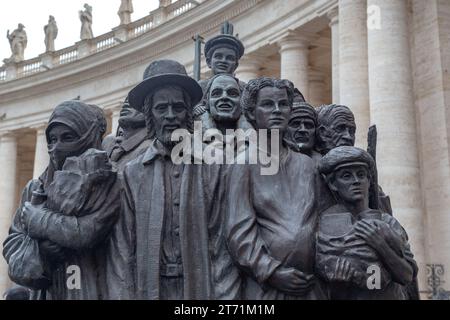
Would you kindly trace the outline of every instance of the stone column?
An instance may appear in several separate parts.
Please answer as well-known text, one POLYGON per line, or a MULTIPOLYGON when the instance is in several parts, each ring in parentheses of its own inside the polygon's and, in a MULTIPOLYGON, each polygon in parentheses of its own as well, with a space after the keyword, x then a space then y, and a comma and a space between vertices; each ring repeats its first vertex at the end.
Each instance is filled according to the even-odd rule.
POLYGON ((326 103, 326 98, 327 94, 325 84, 325 77, 323 73, 319 71, 315 70, 310 70, 309 75, 310 79, 309 86, 309 100, 308 102, 312 105, 317 107, 321 105, 326 103))
MULTIPOLYGON (((6 133, 0 136, 0 165, 2 174, 0 181, 0 243, 3 243, 7 236, 16 207, 16 173, 17 151, 17 141, 15 136, 11 133, 6 133)), ((8 288, 11 283, 8 276, 8 268, 3 256, 0 260, 0 293, 2 294, 8 288)))
POLYGON ((309 49, 309 40, 296 34, 290 34, 278 42, 281 59, 281 78, 289 80, 293 82, 296 88, 300 90, 308 101, 309 89, 309 61, 308 57, 309 49))
POLYGON ((236 72, 236 76, 240 81, 247 82, 252 79, 255 79, 259 77, 260 67, 261 69, 261 64, 258 58, 256 58, 249 56, 244 56, 244 57, 240 59, 238 68, 237 68, 236 72))
POLYGON ((354 112, 357 126, 356 139, 356 145, 363 148, 367 147, 367 132, 369 125, 370 113, 369 108, 368 69, 367 44, 367 11, 366 0, 339 0, 339 92, 340 104, 347 105, 354 112))
POLYGON ((409 39, 408 16, 406 1, 378 0, 368 0, 368 6, 376 6, 380 9, 381 17, 381 27, 376 29, 371 28, 368 32, 368 46, 371 122, 378 126, 378 157, 377 161, 380 185, 391 198, 394 215, 400 222, 408 233, 413 252, 420 268, 419 281, 421 289, 426 289, 426 271, 424 255, 423 205, 421 192, 416 130, 416 123, 409 39))
POLYGON ((332 37, 332 102, 338 105, 340 100, 339 97, 339 13, 337 7, 327 13, 327 16, 330 20, 329 26, 330 26, 332 37))
POLYGON ((36 128, 36 145, 34 163, 33 175, 33 179, 39 178, 41 174, 45 171, 49 163, 49 157, 46 137, 45 133, 46 125, 43 125, 36 128))
POLYGON ((117 108, 112 109, 112 113, 111 118, 112 128, 111 133, 114 135, 116 135, 118 127, 119 127, 119 123, 118 121, 120 117, 121 108, 119 107, 115 107, 117 108))

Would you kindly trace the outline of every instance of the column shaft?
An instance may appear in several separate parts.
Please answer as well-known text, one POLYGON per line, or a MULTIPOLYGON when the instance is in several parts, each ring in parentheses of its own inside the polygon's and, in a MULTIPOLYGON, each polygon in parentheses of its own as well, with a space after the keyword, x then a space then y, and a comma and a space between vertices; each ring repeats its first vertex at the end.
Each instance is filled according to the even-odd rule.
MULTIPOLYGON (((13 217, 16 204, 16 172, 17 150, 17 141, 15 136, 9 135, 3 135, 0 139, 0 165, 2 169, 2 176, 0 180, 0 243, 3 243, 7 236, 13 217)), ((0 294, 4 293, 11 283, 8 276, 8 268, 3 256, 0 260, 0 294)))
POLYGON ((49 163, 49 158, 48 151, 47 142, 45 134, 45 126, 37 128, 36 133, 36 145, 34 163, 33 175, 33 179, 37 179, 46 169, 49 163))
POLYGON ((321 105, 326 103, 327 94, 326 90, 325 81, 324 75, 320 72, 316 71, 310 71, 309 94, 309 103, 312 105, 317 107, 321 105))
POLYGON ((247 57, 244 56, 239 62, 239 66, 236 71, 236 76, 240 81, 247 82, 252 79, 255 79, 259 77, 260 66, 260 62, 257 58, 247 57))
POLYGON ((420 269, 419 277, 421 289, 425 289, 424 240, 424 233, 423 226, 424 220, 421 194, 419 164, 417 145, 416 127, 409 39, 408 17, 406 1, 378 0, 368 0, 368 6, 378 6, 381 13, 381 28, 368 30, 368 45, 371 122, 378 126, 378 156, 377 160, 380 184, 391 198, 394 215, 401 223, 409 234, 410 242, 420 269))
POLYGON ((363 148, 367 147, 367 133, 370 118, 369 107, 368 70, 367 43, 367 11, 366 0, 339 0, 339 85, 340 95, 339 93, 340 104, 347 105, 354 113, 357 127, 356 138, 356 145, 363 148))
POLYGON ((338 105, 340 101, 339 96, 339 53, 339 22, 338 9, 336 8, 331 11, 327 15, 330 20, 329 26, 330 26, 332 38, 332 102, 338 105))
POLYGON ((300 90, 307 101, 309 97, 309 64, 308 55, 309 49, 308 42, 299 37, 293 36, 289 36, 279 41, 280 50, 279 50, 281 58, 281 78, 289 80, 293 82, 296 88, 300 90))
POLYGON ((116 135, 119 125, 120 111, 122 110, 119 108, 115 109, 114 109, 111 116, 112 129, 111 132, 114 135, 116 135))

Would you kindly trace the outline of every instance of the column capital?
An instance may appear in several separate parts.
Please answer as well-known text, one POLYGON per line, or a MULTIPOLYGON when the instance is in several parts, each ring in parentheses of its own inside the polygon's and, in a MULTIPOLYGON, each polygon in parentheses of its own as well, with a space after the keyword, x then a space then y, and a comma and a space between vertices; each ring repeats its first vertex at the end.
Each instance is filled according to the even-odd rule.
POLYGON ((239 65, 236 71, 235 75, 238 79, 242 81, 247 82, 252 79, 259 78, 261 68, 265 65, 265 61, 268 61, 264 57, 252 54, 246 55, 239 61, 239 65))
POLYGON ((326 13, 327 18, 330 20, 329 26, 331 27, 339 22, 339 11, 338 6, 337 6, 333 8, 326 13))
POLYGON ((239 61, 239 65, 238 69, 252 69, 256 68, 258 69, 268 60, 264 57, 251 54, 247 54, 249 55, 244 55, 239 61))
POLYGON ((29 127, 34 130, 39 134, 45 134, 45 130, 46 130, 48 124, 46 123, 40 123, 36 124, 29 127))
POLYGON ((309 49, 310 43, 318 37, 317 34, 311 33, 299 32, 289 31, 285 33, 279 38, 276 42, 280 49, 280 53, 287 50, 305 49, 309 49))
POLYGON ((5 131, 0 131, 0 141, 3 142, 11 142, 16 141, 17 137, 17 133, 15 131, 7 130, 3 130, 5 131))

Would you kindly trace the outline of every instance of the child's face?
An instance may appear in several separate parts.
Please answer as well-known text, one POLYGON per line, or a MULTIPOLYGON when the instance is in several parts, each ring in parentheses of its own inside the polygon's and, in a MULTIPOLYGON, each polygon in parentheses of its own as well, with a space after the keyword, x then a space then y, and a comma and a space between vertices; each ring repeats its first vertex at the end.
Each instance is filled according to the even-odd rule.
POLYGON ((368 195, 370 183, 367 168, 362 165, 354 165, 352 166, 344 167, 337 170, 335 174, 334 179, 331 183, 330 187, 336 192, 343 201, 350 203, 361 201, 368 198, 368 195))

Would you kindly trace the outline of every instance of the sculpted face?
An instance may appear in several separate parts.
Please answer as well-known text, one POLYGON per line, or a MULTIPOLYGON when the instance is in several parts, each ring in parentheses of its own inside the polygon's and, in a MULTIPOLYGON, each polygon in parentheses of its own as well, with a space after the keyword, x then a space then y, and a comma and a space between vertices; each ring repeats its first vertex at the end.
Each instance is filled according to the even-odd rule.
POLYGON ((173 131, 180 129, 187 129, 188 113, 188 106, 184 98, 183 92, 181 88, 171 87, 163 87, 163 88, 156 90, 153 96, 151 110, 155 128, 156 138, 164 144, 168 146, 172 145, 171 138, 173 131))
POLYGON ((233 78, 223 75, 225 76, 220 76, 214 80, 210 90, 209 97, 210 112, 213 119, 218 122, 236 122, 241 115, 240 100, 240 89, 238 83, 233 78))
POLYGON ((145 118, 144 114, 131 107, 127 104, 124 104, 120 113, 119 124, 120 127, 124 129, 128 129, 129 128, 134 129, 141 128, 145 127, 145 118))
POLYGON ((341 168, 337 170, 334 174, 334 179, 330 183, 330 189, 336 192, 340 199, 348 203, 352 203, 363 200, 368 198, 370 182, 367 167, 363 165, 353 165, 341 168))
POLYGON ((281 89, 274 87, 263 87, 258 93, 254 116, 255 118, 256 129, 266 129, 271 130, 276 129, 280 130, 280 134, 284 133, 287 127, 292 107, 289 102, 288 95, 286 89, 281 89))
POLYGON ((355 140, 355 136, 356 126, 354 122, 344 118, 345 117, 336 117, 329 127, 321 126, 319 132, 321 138, 325 143, 327 150, 342 146, 354 146, 355 140))
POLYGON ((233 74, 237 68, 238 64, 238 59, 235 51, 229 48, 225 47, 221 47, 216 49, 212 55, 210 68, 212 69, 214 75, 221 74, 233 74))
POLYGON ((67 126, 63 124, 56 124, 50 129, 48 136, 48 149, 51 161, 53 165, 56 170, 61 170, 67 157, 78 156, 75 144, 77 143, 80 137, 77 133, 67 126))
POLYGON ((311 152, 315 144, 316 126, 314 120, 309 117, 305 116, 297 116, 290 119, 287 131, 293 142, 299 147, 300 151, 307 153, 311 152))

